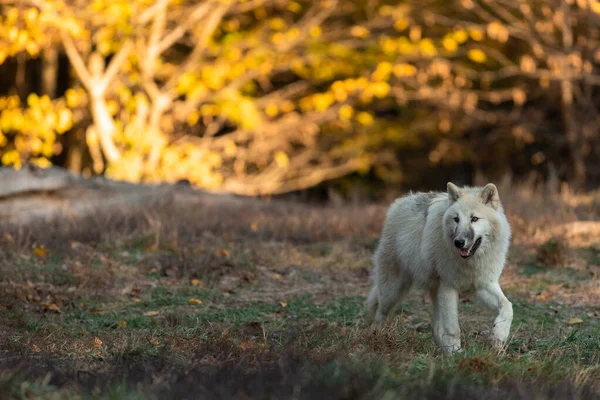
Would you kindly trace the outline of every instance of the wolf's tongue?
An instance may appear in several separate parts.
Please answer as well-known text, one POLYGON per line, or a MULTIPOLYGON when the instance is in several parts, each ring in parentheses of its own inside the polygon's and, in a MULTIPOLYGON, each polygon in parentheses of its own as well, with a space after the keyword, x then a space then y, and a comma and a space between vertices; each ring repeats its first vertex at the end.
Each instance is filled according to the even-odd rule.
POLYGON ((459 250, 461 256, 468 256, 469 254, 470 249, 466 248, 463 248, 459 250))

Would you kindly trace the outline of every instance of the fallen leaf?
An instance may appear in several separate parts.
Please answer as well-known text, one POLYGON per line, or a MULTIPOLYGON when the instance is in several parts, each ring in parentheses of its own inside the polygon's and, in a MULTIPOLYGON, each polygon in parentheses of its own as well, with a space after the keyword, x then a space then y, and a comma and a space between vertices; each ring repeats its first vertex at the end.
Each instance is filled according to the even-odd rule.
POLYGON ((191 284, 194 286, 199 287, 203 286, 203 282, 200 280, 195 278, 191 280, 191 284))
POLYGON ((572 318, 568 321, 568 325, 573 325, 582 324, 583 322, 583 320, 581 318, 575 317, 573 318, 572 318))
POLYGON ((158 272, 158 269, 155 267, 151 269, 150 272, 150 273, 154 273, 158 272))
POLYGON ((134 297, 133 296, 132 301, 137 303, 143 301, 138 297, 134 297))
POLYGON ((159 315, 159 311, 148 311, 144 313, 144 316, 155 316, 159 315))
POLYGON ((202 301, 196 298, 190 298, 189 301, 191 303, 198 304, 198 305, 202 304, 202 301))
POLYGON ((47 255, 47 251, 45 247, 41 246, 39 247, 35 247, 33 250, 34 254, 39 257, 44 257, 47 255))
POLYGON ((34 343, 32 347, 33 351, 33 352, 38 353, 42 350, 35 344, 34 343))
POLYGON ((245 351, 252 349, 253 345, 253 344, 250 340, 246 339, 242 341, 239 346, 240 350, 245 351))
POLYGON ((255 222, 251 224, 251 230, 254 232, 258 232, 259 228, 258 224, 255 222))
POLYGON ((61 312, 59 308, 56 304, 47 302, 43 302, 42 304, 47 310, 59 313, 61 312))
POLYGON ((150 343, 156 346, 160 345, 160 342, 154 337, 150 337, 150 340, 149 338, 150 343))
POLYGON ((548 295, 545 293, 541 293, 538 297, 539 300, 546 300, 548 299, 548 295))
POLYGON ((281 275, 277 273, 276 273, 274 274, 273 275, 273 279, 277 280, 281 279, 281 275))
POLYGON ((92 340, 93 344, 97 347, 100 347, 103 343, 98 337, 94 337, 93 342, 92 340))
POLYGON ((125 320, 122 320, 118 321, 118 326, 121 328, 125 328, 127 326, 127 322, 125 320))
POLYGON ((219 255, 221 255, 227 257, 231 254, 230 253, 227 249, 223 248, 222 248, 218 250, 219 255))
POLYGON ((288 304, 285 302, 281 301, 279 304, 282 306, 280 307, 285 307, 283 308, 287 307, 288 304))

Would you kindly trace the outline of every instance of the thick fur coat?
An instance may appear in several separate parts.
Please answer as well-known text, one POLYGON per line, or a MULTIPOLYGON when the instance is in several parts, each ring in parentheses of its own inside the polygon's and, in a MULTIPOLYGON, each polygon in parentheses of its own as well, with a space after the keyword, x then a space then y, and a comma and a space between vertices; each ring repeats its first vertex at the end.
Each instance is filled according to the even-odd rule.
POLYGON ((415 284, 428 290, 432 299, 433 308, 432 327, 435 341, 444 352, 458 351, 461 347, 458 319, 458 297, 460 292, 475 289, 479 299, 496 313, 492 335, 496 345, 503 345, 508 339, 513 316, 512 305, 504 295, 498 282, 504 267, 511 237, 510 227, 502 207, 496 186, 490 183, 483 188, 458 187, 448 182, 447 193, 437 192, 409 194, 396 200, 389 208, 380 241, 374 256, 373 286, 367 301, 368 320, 379 325, 384 323, 390 312, 415 284))

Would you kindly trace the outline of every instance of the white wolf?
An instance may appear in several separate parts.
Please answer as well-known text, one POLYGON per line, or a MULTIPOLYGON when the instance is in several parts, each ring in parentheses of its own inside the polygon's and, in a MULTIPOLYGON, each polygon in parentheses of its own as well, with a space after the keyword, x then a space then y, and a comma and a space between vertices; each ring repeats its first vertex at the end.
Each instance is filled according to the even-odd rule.
POLYGON ((433 305, 432 328, 435 341, 443 352, 459 351, 461 347, 458 317, 458 296, 461 291, 475 289, 478 297, 482 302, 497 313, 493 328, 494 344, 501 347, 508 339, 513 316, 512 303, 504 296, 498 281, 503 270, 511 236, 510 227, 503 210, 496 185, 490 183, 483 188, 458 187, 451 183, 447 183, 447 193, 437 192, 409 194, 396 200, 388 210, 381 238, 374 256, 373 286, 367 301, 367 323, 383 324, 390 312, 415 283, 429 290, 433 305))

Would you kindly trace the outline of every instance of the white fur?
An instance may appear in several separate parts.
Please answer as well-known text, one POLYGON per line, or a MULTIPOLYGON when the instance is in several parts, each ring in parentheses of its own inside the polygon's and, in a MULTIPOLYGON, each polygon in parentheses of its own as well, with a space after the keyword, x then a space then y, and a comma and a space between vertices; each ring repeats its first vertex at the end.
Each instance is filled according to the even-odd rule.
POLYGON ((510 227, 506 218, 495 185, 489 184, 484 188, 459 188, 449 182, 447 193, 416 193, 397 199, 389 208, 379 244, 373 258, 374 265, 373 286, 367 302, 368 321, 383 324, 394 307, 408 292, 414 283, 429 290, 433 305, 432 327, 435 341, 444 352, 460 351, 461 345, 458 318, 458 293, 475 288, 478 297, 483 303, 497 313, 493 329, 494 344, 501 346, 507 341, 513 317, 512 304, 504 295, 498 282, 503 270, 511 236, 510 227), (466 240, 465 247, 470 248, 479 237, 483 240, 471 258, 463 259, 454 244, 456 238, 466 240), (477 221, 472 220, 472 216, 479 217, 477 221))

